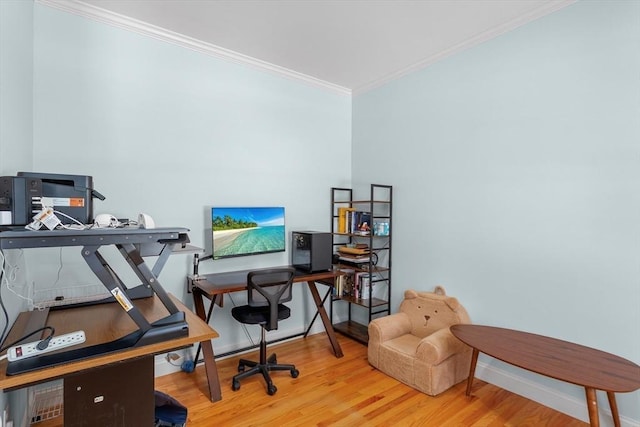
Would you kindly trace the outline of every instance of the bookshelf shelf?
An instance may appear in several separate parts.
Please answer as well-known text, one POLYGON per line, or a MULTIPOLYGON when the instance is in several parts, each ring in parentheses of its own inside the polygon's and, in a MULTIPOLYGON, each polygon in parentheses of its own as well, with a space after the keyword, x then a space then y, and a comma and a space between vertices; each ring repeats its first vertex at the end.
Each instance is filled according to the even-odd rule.
POLYGON ((391 276, 391 263, 392 187, 388 185, 370 184, 370 199, 354 199, 352 188, 331 188, 331 231, 333 238, 333 249, 336 259, 335 267, 349 272, 334 287, 335 293, 331 300, 330 317, 336 331, 366 344, 368 340, 368 324, 373 318, 390 314, 391 276))
POLYGON ((342 296, 340 297, 334 297, 334 301, 339 300, 346 301, 352 304, 356 304, 363 307, 374 307, 387 305, 389 301, 377 298, 366 299, 358 298, 350 296, 342 296))
POLYGON ((352 338, 361 343, 366 345, 368 342, 368 330, 367 326, 353 321, 345 321, 333 325, 335 331, 352 338))

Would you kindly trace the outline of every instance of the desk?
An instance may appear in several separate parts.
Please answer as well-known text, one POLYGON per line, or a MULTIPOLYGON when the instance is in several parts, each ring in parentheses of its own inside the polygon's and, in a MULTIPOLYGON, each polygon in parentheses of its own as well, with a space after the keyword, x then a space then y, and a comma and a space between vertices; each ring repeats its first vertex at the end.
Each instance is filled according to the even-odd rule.
MULTIPOLYGON (((242 291, 246 291, 247 287, 246 281, 248 272, 261 269, 249 269, 229 272, 208 274, 189 277, 189 285, 192 292, 196 314, 208 324, 211 318, 215 304, 222 307, 224 294, 242 291), (205 297, 211 301, 208 311, 205 315, 204 302, 205 297)), ((331 292, 332 285, 327 283, 319 282, 330 287, 327 292, 322 298, 316 285, 317 281, 327 280, 331 281, 343 273, 338 270, 313 273, 307 273, 297 272, 293 283, 302 283, 306 281, 317 309, 316 314, 305 332, 281 339, 282 340, 304 335, 305 337, 319 314, 334 354, 338 358, 343 357, 343 353, 336 336, 329 317, 324 307, 324 303, 331 292)), ((210 342, 208 347, 202 343, 204 362, 212 365, 214 356, 210 342)), ((210 384, 219 380, 215 378, 208 378, 210 384)), ((246 350, 242 349, 235 352, 246 350)))
MULTIPOLYGON (((133 347, 89 358, 11 376, 6 376, 7 360, 0 361, 0 389, 8 391, 61 378, 73 380, 79 375, 98 373, 101 368, 111 368, 118 372, 130 365, 137 369, 140 363, 153 374, 153 356, 200 342, 210 344, 212 339, 218 337, 218 333, 196 316, 175 297, 168 294, 173 304, 184 313, 188 328, 188 335, 181 336, 147 345, 133 347)), ((50 310, 45 320, 46 325, 55 327, 57 334, 69 333, 82 328, 86 334, 86 342, 77 347, 85 347, 112 341, 137 330, 137 325, 122 309, 119 304, 110 303, 91 306, 71 308, 59 310, 50 310)), ((134 304, 151 322, 167 316, 168 311, 159 298, 155 297, 136 299, 134 304)), ((41 312, 26 312, 19 315, 6 341, 11 342, 23 335, 24 330, 32 327, 33 318, 42 316, 41 312)), ((150 396, 153 403, 153 377, 151 377, 151 389, 148 383, 110 381, 122 389, 133 390, 136 396, 150 396)), ((105 401, 99 404, 119 406, 125 404, 118 401, 118 396, 105 395, 105 401), (107 401, 111 397, 115 401, 107 401)), ((90 415, 83 411, 78 414, 66 413, 70 406, 65 405, 65 417, 83 417, 86 421, 90 415)), ((208 377, 211 370, 217 378, 216 363, 205 365, 208 377)), ((210 384, 211 401, 220 400, 219 396, 210 384)), ((67 391, 67 383, 65 379, 65 394, 77 392, 75 388, 67 391)), ((142 413, 148 414, 149 408, 139 408, 142 413)), ((153 425, 153 418, 145 424, 153 425)), ((65 419, 65 425, 73 424, 65 419)), ((129 423, 125 425, 143 425, 141 424, 129 423)))
POLYGON ((505 362, 539 374, 585 387, 590 424, 593 427, 599 427, 599 420, 596 395, 596 390, 606 390, 615 427, 621 426, 614 392, 631 392, 640 388, 640 366, 628 360, 599 350, 552 338, 519 331, 488 326, 472 325, 455 325, 450 328, 452 333, 460 340, 473 348, 472 359, 465 395, 470 396, 479 351, 505 362))

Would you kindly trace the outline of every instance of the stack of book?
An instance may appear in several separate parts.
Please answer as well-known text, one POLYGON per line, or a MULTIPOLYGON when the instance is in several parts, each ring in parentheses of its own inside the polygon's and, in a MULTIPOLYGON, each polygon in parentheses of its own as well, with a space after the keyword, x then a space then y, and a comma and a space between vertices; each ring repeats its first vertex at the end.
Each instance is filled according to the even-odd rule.
POLYGON ((371 286, 370 273, 366 272, 355 273, 353 288, 353 296, 357 299, 370 299, 371 286))
POLYGON ((353 270, 341 270, 347 274, 336 277, 333 289, 333 295, 339 297, 350 297, 362 300, 367 300, 370 298, 371 286, 370 274, 367 272, 359 272, 357 273, 353 270))
POLYGON ((353 247, 349 246, 342 246, 338 247, 339 260, 343 262, 356 265, 361 264, 370 263, 370 252, 367 244, 358 244, 353 247))
POLYGON ((361 235, 368 236, 371 231, 371 214, 367 212, 358 211, 353 208, 340 207, 338 210, 338 233, 361 235))
POLYGON ((356 272, 353 270, 347 270, 343 269, 344 275, 341 275, 335 278, 333 290, 333 295, 340 297, 347 296, 351 296, 353 289, 354 273, 356 272))

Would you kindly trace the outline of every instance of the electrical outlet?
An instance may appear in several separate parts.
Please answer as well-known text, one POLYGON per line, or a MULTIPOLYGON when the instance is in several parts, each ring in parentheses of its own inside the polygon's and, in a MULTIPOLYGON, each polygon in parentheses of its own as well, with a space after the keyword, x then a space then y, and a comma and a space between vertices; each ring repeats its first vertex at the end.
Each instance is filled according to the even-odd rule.
POLYGON ((30 357, 36 356, 63 348, 76 345, 83 343, 86 339, 84 331, 80 330, 72 333, 56 336, 51 339, 47 347, 43 349, 39 349, 37 346, 43 340, 36 341, 26 344, 19 345, 9 348, 7 355, 8 361, 11 362, 30 357))

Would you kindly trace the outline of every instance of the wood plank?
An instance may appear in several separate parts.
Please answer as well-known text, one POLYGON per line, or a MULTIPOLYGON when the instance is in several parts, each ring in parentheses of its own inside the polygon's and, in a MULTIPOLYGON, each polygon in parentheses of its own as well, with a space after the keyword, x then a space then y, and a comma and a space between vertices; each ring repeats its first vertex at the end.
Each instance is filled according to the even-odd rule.
MULTIPOLYGON (((231 378, 236 372, 238 355, 218 362, 223 398, 221 402, 211 403, 198 390, 206 386, 201 366, 197 367, 195 374, 176 373, 156 378, 156 388, 173 396, 189 408, 188 427, 208 427, 212 425, 237 426, 255 425, 280 427, 305 425, 324 426, 393 426, 404 425, 468 427, 535 425, 542 427, 582 427, 588 424, 477 379, 470 399, 465 396, 465 381, 436 397, 431 397, 415 390, 376 370, 368 363, 366 346, 343 336, 338 338, 345 354, 343 358, 336 359, 326 345, 326 338, 322 333, 305 338, 269 347, 277 353, 279 362, 296 364, 301 376, 293 380, 287 372, 273 374, 273 382, 279 389, 274 396, 267 396, 264 381, 258 376, 242 381, 240 391, 231 391, 231 378)), ((241 356, 250 359, 257 359, 257 351, 241 356)))
POLYGON ((366 345, 368 342, 368 330, 367 326, 353 321, 345 321, 333 325, 335 331, 343 334, 354 339, 359 342, 366 345))
MULTIPOLYGON (((293 380, 287 372, 274 373, 272 378, 279 391, 273 396, 268 396, 263 379, 259 376, 243 380, 239 391, 231 391, 231 378, 237 371, 238 355, 218 362, 223 398, 220 402, 211 403, 204 392, 207 386, 203 366, 198 366, 195 372, 190 374, 180 372, 156 378, 156 389, 169 394, 188 407, 189 413, 187 425, 191 427, 230 426, 296 427, 301 426, 371 426, 482 427, 517 426, 556 427, 584 427, 588 424, 477 379, 470 398, 465 397, 465 381, 435 397, 431 397, 415 390, 376 370, 368 363, 366 346, 343 336, 338 337, 345 356, 337 360, 327 346, 324 333, 269 347, 277 353, 279 362, 296 364, 301 376, 293 380)), ((62 426, 62 421, 58 419, 36 424, 37 427, 62 426)), ((241 357, 254 360, 259 355, 254 351, 241 357)))

